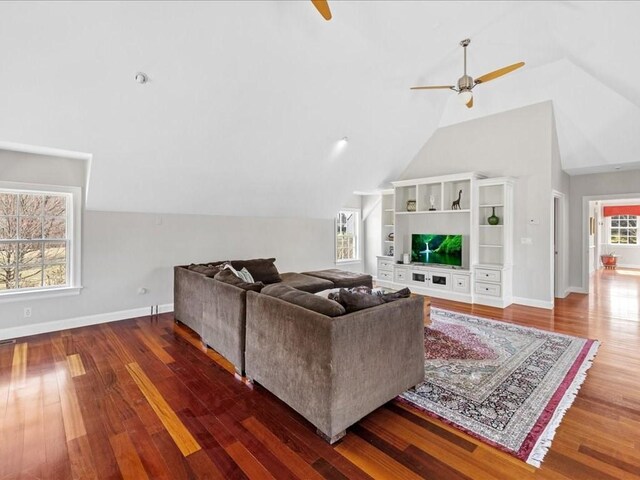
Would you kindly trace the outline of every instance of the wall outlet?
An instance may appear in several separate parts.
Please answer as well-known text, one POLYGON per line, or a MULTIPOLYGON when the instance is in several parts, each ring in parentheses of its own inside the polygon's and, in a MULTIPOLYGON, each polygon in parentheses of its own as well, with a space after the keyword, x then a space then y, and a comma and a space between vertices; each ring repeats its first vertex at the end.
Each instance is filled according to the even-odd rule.
POLYGON ((24 318, 28 318, 32 316, 32 311, 31 307, 25 307, 24 310, 23 314, 24 318))
POLYGON ((539 223, 539 221, 538 220, 534 218, 530 218, 528 222, 531 225, 538 225, 539 223))
POLYGON ((526 245, 531 245, 532 243, 532 239, 528 237, 522 237, 521 240, 521 244, 526 245))

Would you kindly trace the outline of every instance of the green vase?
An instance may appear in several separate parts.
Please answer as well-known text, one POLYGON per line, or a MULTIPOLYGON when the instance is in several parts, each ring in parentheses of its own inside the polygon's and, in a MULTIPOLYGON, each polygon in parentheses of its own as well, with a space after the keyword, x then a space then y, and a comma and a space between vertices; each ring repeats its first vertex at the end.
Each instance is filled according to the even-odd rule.
POLYGON ((487 218, 487 221, 489 225, 498 225, 499 221, 500 220, 498 216, 495 215, 495 207, 492 207, 492 215, 487 218))

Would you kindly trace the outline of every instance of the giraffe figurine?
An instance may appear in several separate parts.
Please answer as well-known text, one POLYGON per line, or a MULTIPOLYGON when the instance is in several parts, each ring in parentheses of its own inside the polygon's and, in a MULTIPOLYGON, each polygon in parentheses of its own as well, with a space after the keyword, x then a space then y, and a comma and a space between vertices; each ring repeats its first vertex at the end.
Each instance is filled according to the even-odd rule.
POLYGON ((459 193, 457 200, 454 200, 452 203, 451 209, 454 210, 459 210, 461 209, 460 204, 462 192, 462 190, 460 190, 459 193))

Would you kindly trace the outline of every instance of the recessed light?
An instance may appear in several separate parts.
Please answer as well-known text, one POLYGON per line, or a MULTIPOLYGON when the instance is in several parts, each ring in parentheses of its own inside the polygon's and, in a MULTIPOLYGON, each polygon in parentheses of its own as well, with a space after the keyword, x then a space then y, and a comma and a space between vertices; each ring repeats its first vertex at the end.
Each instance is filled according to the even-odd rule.
POLYGON ((135 81, 139 84, 144 84, 148 82, 148 77, 145 73, 141 72, 137 72, 135 76, 135 81))
POLYGON ((343 136, 345 137, 342 137, 341 141, 347 143, 348 143, 349 140, 347 136, 343 136))

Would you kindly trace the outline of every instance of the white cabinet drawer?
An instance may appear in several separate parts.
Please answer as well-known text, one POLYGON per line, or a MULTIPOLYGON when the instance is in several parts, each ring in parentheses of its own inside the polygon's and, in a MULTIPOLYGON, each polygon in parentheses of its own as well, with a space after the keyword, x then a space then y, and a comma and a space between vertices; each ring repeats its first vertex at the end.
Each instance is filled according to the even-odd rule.
POLYGON ((395 274, 395 278, 396 282, 402 282, 406 281, 407 277, 407 270, 405 269, 396 269, 395 274))
POLYGON ((469 277, 462 275, 453 275, 453 290, 459 292, 465 292, 465 293, 469 292, 469 277))
POLYGON ((391 260, 387 260, 379 259, 378 262, 378 270, 387 270, 389 271, 393 269, 394 262, 391 260))
POLYGON ((501 271, 499 270, 480 269, 476 269, 476 280, 480 281, 501 282, 501 271))
POLYGON ((500 297, 501 295, 501 286, 497 284, 486 283, 480 282, 475 282, 475 292, 478 294, 493 296, 500 297))
POLYGON ((393 279, 393 275, 391 271, 381 270, 378 272, 377 278, 380 280, 385 280, 392 281, 393 279))

